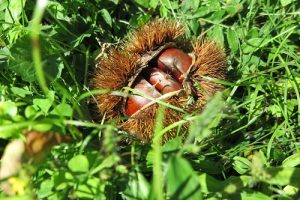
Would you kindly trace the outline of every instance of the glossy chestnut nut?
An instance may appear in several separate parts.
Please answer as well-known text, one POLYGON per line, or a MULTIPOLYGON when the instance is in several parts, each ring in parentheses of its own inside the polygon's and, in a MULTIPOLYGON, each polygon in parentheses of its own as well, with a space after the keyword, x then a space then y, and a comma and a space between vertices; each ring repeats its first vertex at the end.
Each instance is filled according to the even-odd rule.
MULTIPOLYGON (((183 89, 182 83, 185 75, 188 71, 192 63, 192 58, 181 50, 176 48, 170 48, 163 51, 157 58, 154 62, 150 63, 150 66, 142 70, 134 84, 133 83, 132 88, 137 90, 145 95, 153 98, 157 98, 165 94, 183 89)), ((126 116, 131 116, 138 111, 152 101, 139 95, 131 95, 127 100, 125 110, 126 116)))
POLYGON ((184 78, 182 75, 188 72, 190 65, 191 67, 192 62, 192 58, 187 54, 181 50, 176 48, 169 48, 162 52, 159 56, 157 60, 157 64, 158 68, 166 72, 167 72, 171 73, 181 84, 183 82, 184 78))
MULTIPOLYGON (((127 100, 127 101, 125 109, 126 114, 129 116, 133 115, 136 112, 142 108, 142 107, 151 102, 151 100, 149 99, 136 94, 132 94, 127 100)), ((147 96, 154 98, 158 98, 162 95, 156 89, 156 88, 143 78, 142 77, 138 77, 132 88, 146 95, 147 96)))
POLYGON ((149 81, 160 93, 164 94, 182 89, 182 85, 175 80, 172 76, 166 73, 160 69, 156 68, 149 68, 145 70, 145 73, 150 77, 147 77, 149 81))

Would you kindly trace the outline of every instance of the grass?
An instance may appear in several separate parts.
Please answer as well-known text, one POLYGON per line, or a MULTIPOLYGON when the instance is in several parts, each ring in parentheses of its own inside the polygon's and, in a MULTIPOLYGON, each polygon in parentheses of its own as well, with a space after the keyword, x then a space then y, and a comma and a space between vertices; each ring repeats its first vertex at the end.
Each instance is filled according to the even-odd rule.
MULTIPOLYGON (((300 154, 299 150, 300 128, 300 53, 300 3, 295 0, 272 1, 268 0, 190 1, 161 0, 105 1, 48 1, 0 1, 0 124, 1 154, 9 141, 16 138, 24 139, 23 132, 28 129, 40 132, 56 132, 72 138, 74 142, 58 145, 53 148, 43 162, 36 163, 29 159, 23 161, 21 171, 8 179, 15 188, 15 199, 278 199, 300 199, 300 154), (205 34, 223 44, 227 51, 228 61, 228 81, 213 80, 224 85, 226 89, 220 94, 213 97, 203 112, 195 115, 187 115, 181 120, 165 128, 157 122, 155 136, 152 144, 140 144, 137 140, 128 145, 123 142, 128 135, 120 131, 115 125, 115 120, 93 122, 88 102, 94 95, 107 92, 103 90, 93 90, 88 86, 94 67, 94 61, 99 53, 104 53, 107 47, 118 44, 127 33, 156 17, 174 18, 183 22, 188 28, 188 37, 195 38, 201 34, 205 34), (184 140, 179 136, 162 145, 160 141, 164 133, 171 128, 181 126, 190 123, 188 138, 184 140), (43 8, 45 2, 49 4, 43 8)), ((156 119, 163 119, 163 107, 171 106, 161 104, 162 111, 156 119)), ((0 199, 9 199, 13 198, 1 192, 0 199)))

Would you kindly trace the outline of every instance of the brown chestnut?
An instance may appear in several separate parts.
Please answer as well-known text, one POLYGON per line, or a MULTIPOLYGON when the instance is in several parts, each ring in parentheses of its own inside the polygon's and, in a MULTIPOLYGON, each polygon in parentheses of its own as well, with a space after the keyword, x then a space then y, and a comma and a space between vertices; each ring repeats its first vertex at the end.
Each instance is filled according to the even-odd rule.
MULTIPOLYGON (((149 99, 136 94, 132 94, 127 100, 125 111, 128 116, 131 116, 136 112, 142 108, 142 107, 151 102, 151 100, 149 99)), ((138 77, 138 78, 132 88, 146 95, 147 96, 154 98, 158 98, 162 95, 156 89, 156 88, 143 78, 142 77, 138 77)))
POLYGON ((158 68, 166 72, 172 73, 171 74, 181 83, 183 82, 184 78, 183 74, 187 73, 192 63, 192 58, 187 54, 181 50, 176 48, 169 48, 161 53, 158 58, 157 60, 157 64, 158 68))
POLYGON ((182 89, 182 85, 175 80, 174 79, 174 78, 160 69, 156 68, 149 68, 145 70, 145 71, 149 77, 149 81, 157 90, 163 94, 176 91, 182 89))

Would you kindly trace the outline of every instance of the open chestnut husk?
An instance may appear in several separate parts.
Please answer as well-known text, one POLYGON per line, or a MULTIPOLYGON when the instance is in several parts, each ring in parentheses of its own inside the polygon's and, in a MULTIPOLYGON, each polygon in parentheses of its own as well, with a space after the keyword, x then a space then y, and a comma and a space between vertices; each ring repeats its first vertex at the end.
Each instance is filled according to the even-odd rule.
MULTIPOLYGON (((108 93, 96 96, 96 103, 98 110, 98 114, 108 119, 120 119, 118 124, 120 128, 144 142, 150 141, 153 136, 153 130, 158 104, 154 99, 162 100, 185 111, 187 113, 191 113, 202 109, 209 97, 214 95, 218 91, 222 89, 222 85, 209 80, 214 79, 224 80, 226 77, 226 57, 224 49, 216 42, 211 40, 201 38, 195 41, 185 38, 184 27, 177 22, 165 20, 155 20, 146 24, 139 29, 134 31, 123 41, 122 45, 117 48, 111 48, 106 55, 99 58, 96 62, 96 69, 93 77, 91 83, 92 88, 99 89, 107 89, 113 91, 108 93), (115 93, 114 91, 123 91, 126 95, 122 96, 115 93), (137 94, 127 90, 124 88, 132 88, 137 94)), ((164 125, 167 126, 179 120, 183 117, 183 113, 177 110, 166 108, 164 125)), ((165 141, 177 135, 177 129, 173 129, 163 136, 165 141)), ((184 135, 188 127, 188 123, 182 127, 180 132, 184 135)))

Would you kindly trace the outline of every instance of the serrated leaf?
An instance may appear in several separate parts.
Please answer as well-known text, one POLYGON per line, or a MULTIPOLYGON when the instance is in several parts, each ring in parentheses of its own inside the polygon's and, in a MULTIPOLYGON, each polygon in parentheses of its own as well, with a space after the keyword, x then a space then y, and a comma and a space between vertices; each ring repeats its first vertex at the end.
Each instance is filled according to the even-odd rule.
POLYGON ((88 172, 89 168, 89 162, 86 156, 82 155, 78 155, 74 157, 70 160, 69 160, 68 164, 68 168, 73 172, 77 172, 81 173, 88 172))

